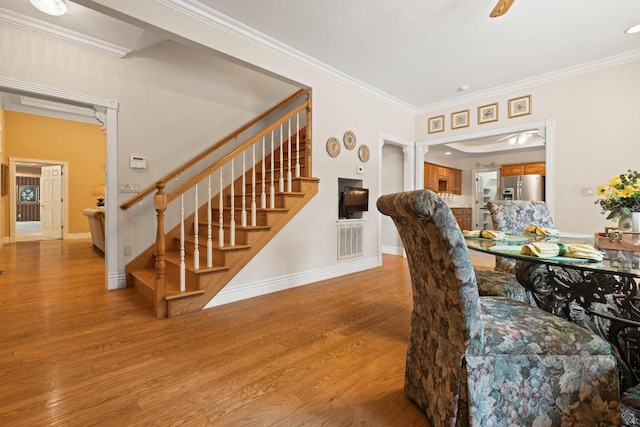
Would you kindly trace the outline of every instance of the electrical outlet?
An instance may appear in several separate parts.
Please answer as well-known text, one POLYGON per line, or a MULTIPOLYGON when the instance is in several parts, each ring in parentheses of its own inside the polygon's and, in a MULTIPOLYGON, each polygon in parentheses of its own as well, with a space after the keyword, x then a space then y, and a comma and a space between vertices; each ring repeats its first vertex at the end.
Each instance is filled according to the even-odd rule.
POLYGON ((356 169, 356 173, 358 174, 362 174, 364 173, 364 169, 363 166, 357 166, 356 169))
POLYGON ((132 254, 132 246, 130 245, 125 245, 124 248, 124 255, 127 256, 131 256, 132 254))
POLYGON ((594 195, 594 191, 593 187, 581 187, 581 196, 592 196, 594 195))

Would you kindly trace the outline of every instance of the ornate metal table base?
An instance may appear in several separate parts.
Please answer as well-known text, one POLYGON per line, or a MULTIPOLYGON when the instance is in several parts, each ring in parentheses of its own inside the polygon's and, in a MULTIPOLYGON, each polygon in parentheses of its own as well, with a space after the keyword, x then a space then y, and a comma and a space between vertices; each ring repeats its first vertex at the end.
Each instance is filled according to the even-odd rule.
POLYGON ((640 298, 638 294, 638 285, 632 277, 579 270, 574 267, 566 267, 518 260, 516 267, 516 277, 521 284, 531 291, 539 307, 549 312, 578 324, 596 333, 611 343, 619 352, 621 389, 626 389, 640 383, 640 298))

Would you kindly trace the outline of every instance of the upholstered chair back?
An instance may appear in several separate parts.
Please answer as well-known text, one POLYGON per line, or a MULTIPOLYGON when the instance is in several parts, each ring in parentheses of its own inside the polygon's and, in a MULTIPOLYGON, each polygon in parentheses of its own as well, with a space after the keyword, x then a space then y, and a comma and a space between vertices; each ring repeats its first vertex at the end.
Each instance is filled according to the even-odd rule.
POLYGON ((413 289, 414 314, 414 326, 416 321, 425 328, 439 331, 443 337, 447 337, 451 347, 450 355, 473 352, 482 346, 482 324, 478 291, 473 268, 463 236, 454 216, 446 204, 433 192, 426 190, 420 190, 399 194, 384 196, 378 199, 377 206, 380 212, 392 218, 399 232, 407 255, 413 289))
MULTIPOLYGON (((508 234, 518 235, 522 234, 524 228, 528 225, 532 223, 539 226, 553 228, 553 221, 550 212, 546 203, 542 201, 520 201, 507 200, 503 201, 490 201, 486 203, 491 215, 494 229, 504 232, 508 234)), ((515 272, 515 260, 497 257, 495 271, 515 272)))

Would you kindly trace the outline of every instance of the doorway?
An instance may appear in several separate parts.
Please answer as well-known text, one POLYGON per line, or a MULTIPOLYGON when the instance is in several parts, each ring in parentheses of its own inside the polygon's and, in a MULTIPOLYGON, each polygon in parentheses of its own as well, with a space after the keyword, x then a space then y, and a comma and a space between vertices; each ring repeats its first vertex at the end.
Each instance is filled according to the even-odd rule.
MULTIPOLYGON (((118 101, 95 97, 61 90, 36 84, 9 79, 0 76, 0 91, 8 92, 72 105, 88 107, 94 110, 97 121, 103 124, 106 137, 105 193, 107 200, 117 200, 117 170, 118 164, 117 147, 118 143, 117 134, 117 123, 118 101)), ((117 250, 118 246, 118 227, 117 222, 118 212, 117 203, 113 202, 105 204, 105 234, 110 237, 105 241, 105 257, 106 289, 111 290, 126 287, 126 278, 123 265, 120 270, 117 250)), ((63 208, 63 215, 67 215, 68 209, 63 208)), ((63 188, 63 194, 69 192, 63 188)))
POLYGON ((10 214, 10 231, 9 242, 13 242, 55 239, 62 239, 64 226, 68 221, 68 206, 69 198, 63 198, 62 194, 67 194, 68 184, 66 180, 69 162, 40 159, 29 159, 10 157, 9 162, 9 182, 14 183, 10 188, 9 194, 10 214), (54 178, 54 185, 52 185, 52 174, 54 178), (43 169, 46 173, 43 180, 43 169), (57 171, 57 174, 48 173, 57 171))
POLYGON ((474 199, 474 229, 487 230, 493 229, 493 225, 487 203, 490 200, 496 200, 498 191, 498 169, 491 169, 493 170, 473 171, 475 178, 474 199))

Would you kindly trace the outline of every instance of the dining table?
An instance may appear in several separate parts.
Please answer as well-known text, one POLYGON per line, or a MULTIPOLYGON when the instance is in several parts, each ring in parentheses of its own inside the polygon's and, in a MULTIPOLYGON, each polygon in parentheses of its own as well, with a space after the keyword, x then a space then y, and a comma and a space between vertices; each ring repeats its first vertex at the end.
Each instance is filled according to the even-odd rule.
POLYGON ((590 233, 584 234, 559 232, 555 235, 539 235, 535 234, 505 235, 499 240, 475 237, 465 237, 469 249, 516 260, 515 274, 517 281, 530 291, 536 304, 542 309, 585 327, 608 341, 617 349, 621 390, 640 389, 640 298, 638 284, 640 277, 640 234, 625 234, 617 231, 610 233, 590 233), (575 244, 587 244, 603 255, 601 260, 556 256, 542 257, 523 254, 523 247, 537 242, 558 244, 560 248, 575 244))

